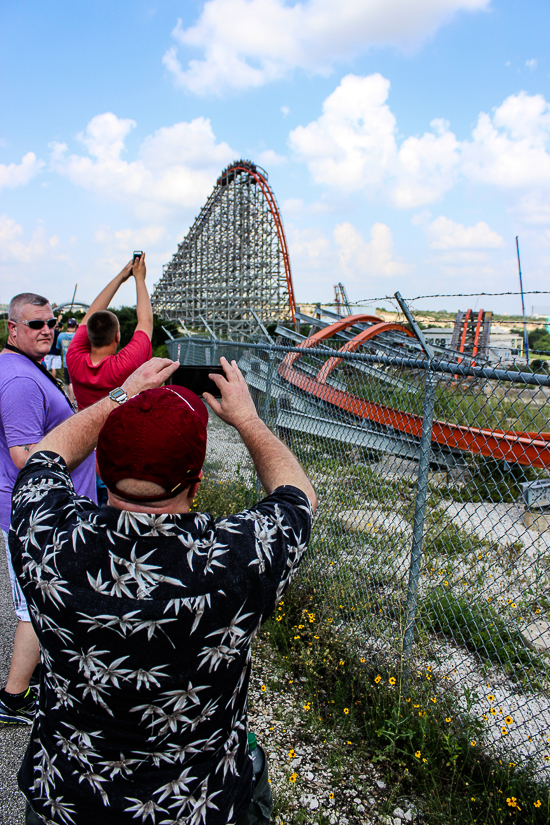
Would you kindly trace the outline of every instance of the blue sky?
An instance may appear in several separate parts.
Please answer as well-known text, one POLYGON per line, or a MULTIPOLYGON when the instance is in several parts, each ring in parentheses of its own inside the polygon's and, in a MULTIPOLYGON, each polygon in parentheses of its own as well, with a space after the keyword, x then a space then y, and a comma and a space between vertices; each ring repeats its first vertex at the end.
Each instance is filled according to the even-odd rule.
MULTIPOLYGON (((0 10, 3 117, 0 122, 0 303, 22 290, 36 290, 59 302, 69 300, 77 282, 79 299, 89 302, 138 247, 147 251, 149 286, 153 286, 209 194, 221 169, 235 158, 250 158, 265 168, 281 208, 290 250, 295 292, 299 301, 333 301, 333 285, 342 280, 353 302, 400 292, 407 297, 434 293, 518 291, 515 236, 519 234, 525 290, 548 290, 550 255, 550 67, 547 42, 550 29, 550 4, 544 0, 317 0, 237 0, 120 2, 51 0, 47 5, 21 0, 0 10)), ((417 307, 457 309, 469 306, 519 313, 520 297, 474 299, 439 298, 416 302, 417 307)), ((526 297, 526 306, 550 306, 550 296, 526 297)), ((124 286, 115 303, 133 303, 132 287, 124 286)))

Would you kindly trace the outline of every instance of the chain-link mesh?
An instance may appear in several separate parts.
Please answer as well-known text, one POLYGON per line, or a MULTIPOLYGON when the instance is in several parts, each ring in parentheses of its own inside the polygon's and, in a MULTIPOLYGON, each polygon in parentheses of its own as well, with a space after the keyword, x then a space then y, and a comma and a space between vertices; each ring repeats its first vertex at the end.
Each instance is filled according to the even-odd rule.
MULTIPOLYGON (((550 762, 549 654, 550 650, 550 486, 550 378, 477 366, 449 355, 427 358, 415 342, 393 331, 367 342, 358 353, 333 354, 343 344, 330 339, 313 348, 297 348, 298 336, 289 330, 278 346, 238 344, 187 339, 168 342, 170 356, 188 364, 218 364, 220 355, 238 360, 261 416, 298 456, 317 491, 319 502, 311 548, 301 574, 331 608, 342 634, 352 622, 366 656, 391 661, 405 672, 418 671, 433 681, 434 691, 451 691, 458 710, 474 715, 483 724, 485 746, 493 753, 545 772, 550 762)), ((215 458, 221 464, 228 461, 231 450, 215 458)))

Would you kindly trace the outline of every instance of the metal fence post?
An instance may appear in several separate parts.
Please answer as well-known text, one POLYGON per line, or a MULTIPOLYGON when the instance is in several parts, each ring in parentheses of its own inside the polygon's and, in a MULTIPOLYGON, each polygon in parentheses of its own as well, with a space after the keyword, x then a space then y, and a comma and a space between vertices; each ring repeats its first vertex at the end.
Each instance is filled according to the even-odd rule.
POLYGON ((429 474, 429 469, 435 398, 437 379, 433 372, 428 369, 425 376, 425 393, 424 397, 422 434, 420 444, 420 451, 411 552, 406 606, 406 618, 403 642, 403 653, 405 660, 405 672, 408 679, 408 660, 411 654, 414 637, 418 589, 419 585, 423 538, 429 474))
POLYGON ((266 380, 266 384, 264 397, 263 414, 263 419, 266 425, 269 426, 271 415, 270 411, 273 379, 275 361, 274 354, 270 349, 268 352, 268 368, 266 380))

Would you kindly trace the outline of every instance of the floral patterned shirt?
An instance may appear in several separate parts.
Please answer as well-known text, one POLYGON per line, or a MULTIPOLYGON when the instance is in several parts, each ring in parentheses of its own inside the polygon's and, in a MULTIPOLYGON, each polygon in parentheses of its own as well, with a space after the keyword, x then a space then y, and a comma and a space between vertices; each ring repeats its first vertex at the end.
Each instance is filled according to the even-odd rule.
POLYGON ((311 528, 311 505, 302 491, 290 486, 280 487, 252 508, 224 519, 201 513, 152 515, 102 507, 76 494, 64 460, 53 452, 34 454, 18 476, 13 497, 12 526, 9 539, 14 568, 21 582, 40 644, 43 664, 39 708, 19 777, 20 788, 46 823, 84 825, 138 823, 157 825, 227 825, 243 814, 252 797, 252 767, 247 744, 247 695, 253 638, 286 589, 306 548, 311 528))

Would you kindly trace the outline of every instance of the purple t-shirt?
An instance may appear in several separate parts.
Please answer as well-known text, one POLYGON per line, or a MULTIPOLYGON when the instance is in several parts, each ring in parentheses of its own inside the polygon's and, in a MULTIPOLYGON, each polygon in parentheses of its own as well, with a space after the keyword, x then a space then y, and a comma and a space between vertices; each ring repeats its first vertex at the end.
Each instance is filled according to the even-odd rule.
MULTIPOLYGON (((0 355, 0 525, 3 530, 9 530, 11 514, 11 495, 19 471, 13 462, 9 451, 11 447, 39 442, 45 434, 73 414, 68 402, 60 390, 27 358, 16 353, 8 352, 0 355)), ((77 494, 86 496, 97 502, 95 463, 95 454, 93 453, 71 474, 77 494)))

